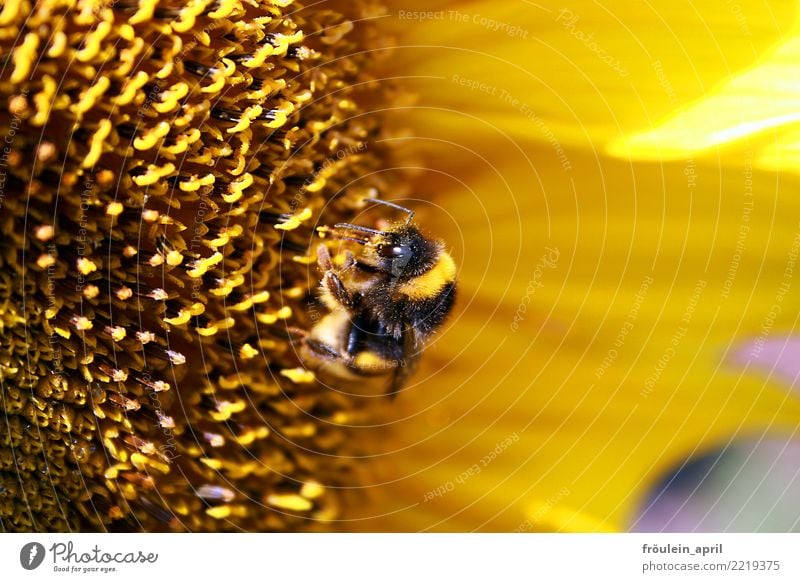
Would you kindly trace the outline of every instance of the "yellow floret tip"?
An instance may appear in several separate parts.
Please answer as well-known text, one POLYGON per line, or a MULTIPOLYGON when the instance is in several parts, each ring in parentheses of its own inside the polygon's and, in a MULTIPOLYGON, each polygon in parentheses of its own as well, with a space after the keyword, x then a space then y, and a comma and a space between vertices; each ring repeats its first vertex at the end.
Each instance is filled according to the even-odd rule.
POLYGON ((280 371, 280 374, 295 383, 301 384, 306 383, 311 383, 315 381, 316 377, 312 371, 301 368, 295 368, 291 369, 285 369, 280 371))

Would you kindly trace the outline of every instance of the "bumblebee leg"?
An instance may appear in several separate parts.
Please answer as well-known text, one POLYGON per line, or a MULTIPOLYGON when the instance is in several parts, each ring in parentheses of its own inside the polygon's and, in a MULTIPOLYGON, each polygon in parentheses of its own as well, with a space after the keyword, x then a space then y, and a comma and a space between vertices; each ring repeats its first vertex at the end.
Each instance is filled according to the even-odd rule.
POLYGON ((397 366, 394 371, 393 378, 386 396, 393 400, 397 395, 399 391, 416 370, 420 354, 417 348, 416 337, 413 332, 407 332, 403 334, 403 353, 401 357, 396 360, 397 366))
POLYGON ((317 248, 317 266, 324 272, 332 271, 333 267, 329 250, 324 244, 320 244, 317 248))
POLYGON ((317 356, 330 360, 345 360, 347 359, 334 348, 329 345, 314 339, 306 338, 305 341, 305 345, 317 356))
POLYGON ((356 260, 352 252, 347 249, 344 254, 345 256, 344 262, 342 266, 342 270, 348 270, 356 265, 356 260))
POLYGON ((391 400, 395 399, 400 390, 406 382, 408 378, 411 374, 407 367, 398 365, 398 366, 395 370, 389 389, 386 394, 391 400))
MULTIPOLYGON (((332 296, 337 303, 347 308, 352 307, 354 303, 354 299, 345 287, 339 276, 335 273, 329 251, 325 245, 320 244, 317 248, 317 263, 319 267, 324 273, 322 281, 324 286, 332 296)), ((347 252, 345 256, 345 269, 356 263, 352 253, 347 252)))
POLYGON ((352 295, 347 290, 338 275, 332 271, 327 271, 323 278, 323 284, 332 295, 337 302, 344 307, 348 308, 354 306, 354 300, 352 295))
POLYGON ((308 331, 299 327, 291 326, 284 329, 288 338, 292 343, 305 340, 308 335, 308 331))

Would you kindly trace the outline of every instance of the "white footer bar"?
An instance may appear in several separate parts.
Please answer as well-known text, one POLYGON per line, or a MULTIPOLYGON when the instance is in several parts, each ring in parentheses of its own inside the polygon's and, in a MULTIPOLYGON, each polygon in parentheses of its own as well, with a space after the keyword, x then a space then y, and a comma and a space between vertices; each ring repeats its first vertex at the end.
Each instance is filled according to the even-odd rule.
POLYGON ((460 581, 551 580, 694 580, 769 581, 800 580, 800 534, 100 534, 42 535, 8 534, 0 536, 0 570, 3 580, 90 580, 122 582, 148 580, 190 582, 243 582, 251 580, 346 582, 456 580, 460 581))

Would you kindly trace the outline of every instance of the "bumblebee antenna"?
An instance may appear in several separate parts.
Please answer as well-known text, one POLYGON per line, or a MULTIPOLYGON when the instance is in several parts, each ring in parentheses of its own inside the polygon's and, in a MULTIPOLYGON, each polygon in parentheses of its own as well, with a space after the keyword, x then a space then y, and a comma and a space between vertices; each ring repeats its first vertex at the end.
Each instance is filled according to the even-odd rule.
POLYGON ((375 235, 379 235, 384 234, 383 231, 361 226, 348 223, 338 223, 334 225, 334 228, 339 228, 344 229, 353 230, 357 232, 361 232, 375 235))
POLYGON ((406 221, 406 224, 410 223, 414 216, 414 211, 411 210, 391 202, 383 200, 376 198, 365 198, 364 201, 372 202, 378 204, 382 204, 399 210, 408 214, 408 217, 406 221))

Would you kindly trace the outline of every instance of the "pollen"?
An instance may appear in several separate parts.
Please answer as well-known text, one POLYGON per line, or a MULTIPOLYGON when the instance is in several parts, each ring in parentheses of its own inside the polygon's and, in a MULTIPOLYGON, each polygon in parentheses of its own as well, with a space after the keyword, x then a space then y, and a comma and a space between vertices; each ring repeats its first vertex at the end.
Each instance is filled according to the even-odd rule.
POLYGON ((118 326, 106 326, 106 331, 112 338, 116 342, 122 341, 127 335, 127 331, 124 327, 118 326))
POLYGON ((114 201, 108 204, 106 208, 106 212, 109 216, 113 216, 115 217, 120 215, 124 210, 124 206, 119 202, 114 201))
POLYGON ((290 216, 283 221, 275 226, 276 229, 285 230, 292 230, 298 227, 312 216, 312 211, 308 208, 306 208, 298 214, 290 216))
POLYGON ((319 483, 314 481, 310 481, 303 484, 300 492, 302 496, 308 499, 315 499, 319 497, 323 494, 325 490, 323 486, 319 483))
POLYGON ((295 368, 293 369, 287 369, 281 370, 280 374, 285 377, 290 379, 292 382, 300 384, 314 382, 316 378, 314 372, 300 368, 295 368))
POLYGON ((77 260, 77 269, 81 274, 85 275, 89 275, 97 270, 97 266, 92 260, 82 257, 77 260))
POLYGON ((41 254, 37 259, 36 263, 38 267, 42 269, 46 269, 56 264, 56 258, 48 254, 41 254))
POLYGON ((52 239, 55 233, 53 226, 49 225, 42 225, 34 228, 34 235, 37 240, 41 242, 46 242, 52 239))
POLYGON ((267 496, 266 500, 268 504, 282 509, 302 512, 310 510, 313 506, 313 503, 309 500, 299 495, 291 494, 272 494, 267 496))

